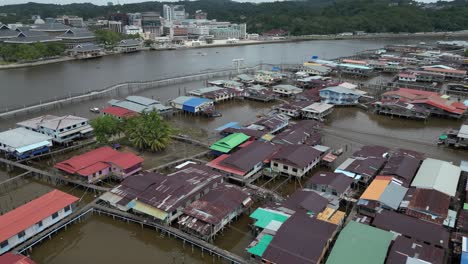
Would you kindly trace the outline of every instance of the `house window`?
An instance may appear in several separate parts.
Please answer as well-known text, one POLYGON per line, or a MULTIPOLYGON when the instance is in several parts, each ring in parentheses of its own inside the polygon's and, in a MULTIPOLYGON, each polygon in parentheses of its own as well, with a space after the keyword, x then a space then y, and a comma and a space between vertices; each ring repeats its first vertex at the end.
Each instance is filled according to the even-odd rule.
POLYGON ((41 221, 40 221, 35 224, 39 227, 42 227, 43 226, 43 222, 41 221))
POLYGON ((66 212, 70 211, 71 210, 71 206, 69 205, 65 207, 64 210, 66 212))
POLYGON ((294 172, 295 172, 299 171, 295 168, 292 168, 293 173, 294 172))
POLYGON ((287 165, 283 165, 283 169, 288 170, 288 166, 287 165))
POLYGON ((52 219, 56 219, 58 216, 59 215, 58 212, 54 212, 56 213, 52 214, 52 219))
POLYGON ((25 231, 20 231, 22 232, 18 233, 17 237, 18 235, 18 238, 23 238, 25 235, 25 231))
POLYGON ((0 248, 4 248, 8 246, 9 245, 8 240, 6 240, 0 243, 0 248))

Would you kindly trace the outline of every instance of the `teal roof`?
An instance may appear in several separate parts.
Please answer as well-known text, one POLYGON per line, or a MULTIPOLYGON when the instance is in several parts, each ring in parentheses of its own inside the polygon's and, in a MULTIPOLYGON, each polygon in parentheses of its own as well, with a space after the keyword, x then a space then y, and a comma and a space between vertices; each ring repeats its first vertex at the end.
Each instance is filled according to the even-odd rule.
POLYGON ((212 145, 211 145, 210 149, 224 153, 228 153, 229 152, 233 149, 249 139, 250 137, 242 133, 234 133, 216 142, 212 145))
POLYGON ((358 263, 363 264, 373 264, 384 263, 389 246, 393 238, 393 234, 389 232, 353 221, 350 221, 341 232, 327 260, 326 264, 358 263))
POLYGON ((257 220, 254 225, 261 228, 265 228, 271 223, 269 222, 275 221, 280 223, 284 223, 289 217, 289 215, 287 215, 278 211, 268 210, 269 209, 258 208, 249 216, 257 220))
POLYGON ((254 255, 262 257, 262 256, 264 252, 267 248, 270 243, 273 239, 273 236, 267 234, 265 235, 264 235, 256 245, 252 247, 247 249, 248 252, 254 255))

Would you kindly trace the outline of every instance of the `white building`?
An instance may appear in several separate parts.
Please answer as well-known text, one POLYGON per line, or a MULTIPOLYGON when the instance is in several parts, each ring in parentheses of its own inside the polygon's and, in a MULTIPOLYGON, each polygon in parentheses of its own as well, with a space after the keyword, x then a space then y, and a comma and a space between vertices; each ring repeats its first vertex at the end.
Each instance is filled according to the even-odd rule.
POLYGON ((88 119, 80 117, 69 115, 60 117, 51 115, 46 115, 24 121, 16 124, 19 127, 24 127, 24 128, 50 136, 54 142, 61 143, 67 143, 76 139, 91 136, 93 129, 89 124, 88 119))
POLYGON ((7 252, 16 246, 22 243, 71 214, 74 209, 73 204, 80 199, 78 198, 58 190, 54 190, 32 201, 9 212, 0 216, 0 254, 7 252))
POLYGON ((108 21, 108 26, 110 30, 115 32, 117 33, 121 33, 123 32, 122 23, 121 21, 108 21))
POLYGON ((272 171, 294 177, 301 178, 305 175, 311 170, 319 164, 322 152, 313 147, 306 145, 290 145, 282 147, 271 159, 270 166, 272 171))
POLYGON ((127 35, 143 34, 143 29, 139 26, 131 25, 126 25, 125 27, 124 25, 123 33, 127 35))
POLYGON ((301 93, 304 90, 302 89, 292 85, 284 84, 286 85, 277 85, 273 87, 273 92, 277 93, 284 96, 289 96, 301 93))
POLYGON ((333 105, 325 103, 314 103, 302 109, 301 112, 302 117, 310 119, 322 120, 333 111, 333 105))
POLYGON ((185 19, 186 18, 186 14, 184 5, 163 5, 163 17, 168 21, 180 21, 185 19))
POLYGON ((461 175, 461 168, 450 163, 445 161, 427 158, 421 165, 410 187, 414 187, 422 189, 429 189, 436 190, 452 197, 455 197, 459 180, 461 175))
POLYGON ((52 145, 52 137, 36 132, 23 128, 18 128, 9 130, 0 133, 0 151, 4 152, 8 155, 10 155, 18 159, 22 159, 41 154, 49 151, 49 149, 52 145))

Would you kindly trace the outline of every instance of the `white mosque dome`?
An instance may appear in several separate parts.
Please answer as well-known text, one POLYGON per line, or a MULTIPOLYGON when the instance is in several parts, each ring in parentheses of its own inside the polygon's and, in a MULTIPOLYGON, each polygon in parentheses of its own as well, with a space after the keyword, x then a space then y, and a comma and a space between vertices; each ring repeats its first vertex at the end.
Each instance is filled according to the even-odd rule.
POLYGON ((43 19, 39 18, 37 18, 34 22, 34 24, 38 25, 39 24, 45 24, 45 21, 43 19))

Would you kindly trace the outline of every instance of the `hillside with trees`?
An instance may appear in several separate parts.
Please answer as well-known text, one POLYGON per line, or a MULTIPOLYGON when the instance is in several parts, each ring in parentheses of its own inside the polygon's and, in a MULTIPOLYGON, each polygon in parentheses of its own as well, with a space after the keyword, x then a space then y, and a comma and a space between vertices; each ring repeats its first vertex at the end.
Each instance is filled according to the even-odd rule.
MULTIPOLYGON (((450 2, 439 2, 431 4, 424 4, 417 2, 401 0, 338 0, 334 1, 314 0, 276 2, 256 4, 236 2, 228 0, 200 0, 192 1, 171 2, 167 4, 185 4, 186 11, 192 14, 200 8, 208 13, 209 19, 214 19, 239 23, 247 23, 249 33, 261 33, 273 29, 285 29, 292 35, 323 34, 333 34, 352 31, 381 32, 417 32, 440 31, 452 31, 468 29, 468 2, 464 0, 457 0, 450 2)), ((162 11, 163 2, 144 2, 142 3, 108 6, 98 6, 91 4, 79 4, 61 5, 32 3, 16 5, 0 6, 0 13, 7 13, 7 17, 0 17, 0 21, 4 23, 21 22, 30 22, 31 15, 39 15, 43 17, 54 17, 65 14, 81 16, 85 19, 101 17, 105 18, 114 13, 142 12, 149 11, 162 11)))

